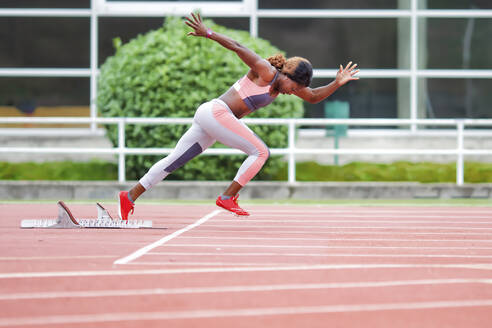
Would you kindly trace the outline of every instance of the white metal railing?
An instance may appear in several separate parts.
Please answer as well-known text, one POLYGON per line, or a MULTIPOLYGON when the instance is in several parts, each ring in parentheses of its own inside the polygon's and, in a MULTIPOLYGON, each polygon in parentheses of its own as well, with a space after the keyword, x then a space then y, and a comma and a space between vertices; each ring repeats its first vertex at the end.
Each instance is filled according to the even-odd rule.
MULTIPOLYGON (((492 155, 492 149, 464 149, 465 126, 492 126, 492 119, 427 119, 421 120, 399 119, 282 119, 270 118, 260 119, 242 119, 243 122, 254 125, 283 125, 288 127, 288 148, 278 148, 270 149, 272 155, 286 155, 288 159, 288 183, 296 183, 295 172, 296 154, 315 154, 338 155, 358 154, 403 155, 444 155, 456 157, 456 185, 464 185, 464 155, 476 155, 481 156, 492 155), (296 128, 301 125, 318 126, 345 125, 354 126, 410 126, 421 125, 446 126, 455 128, 457 140, 456 149, 366 149, 296 148, 296 128)), ((0 147, 0 153, 55 153, 64 154, 73 153, 113 154, 118 155, 118 182, 125 182, 125 155, 163 155, 168 154, 174 149, 170 148, 127 148, 125 140, 125 125, 148 124, 146 125, 192 124, 192 118, 127 118, 123 117, 115 118, 71 118, 64 117, 42 118, 6 117, 0 119, 0 124, 61 124, 114 124, 118 126, 118 145, 113 148, 87 148, 19 147, 0 147)), ((209 155, 220 155, 243 154, 237 149, 227 149, 209 148, 203 153, 209 155)))
MULTIPOLYGON (((68 68, 0 68, 0 76, 7 77, 91 77, 91 69, 68 68)), ((415 72, 417 78, 463 78, 486 79, 492 79, 492 70, 484 69, 418 69, 415 72)), ((412 74, 411 70, 403 69, 365 69, 357 74, 360 78, 410 78, 412 74)), ((335 78, 337 71, 336 69, 313 69, 313 76, 316 78, 335 78)), ((99 69, 95 68, 95 75, 99 75, 99 69)))

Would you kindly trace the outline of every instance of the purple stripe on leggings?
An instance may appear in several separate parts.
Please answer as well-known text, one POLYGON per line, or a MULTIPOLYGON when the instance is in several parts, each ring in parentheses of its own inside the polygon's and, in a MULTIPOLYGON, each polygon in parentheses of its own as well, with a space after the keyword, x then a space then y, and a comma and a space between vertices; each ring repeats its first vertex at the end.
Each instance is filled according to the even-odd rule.
POLYGON ((198 142, 194 144, 178 158, 166 168, 163 170, 169 173, 170 173, 179 168, 189 161, 202 152, 202 148, 198 142))

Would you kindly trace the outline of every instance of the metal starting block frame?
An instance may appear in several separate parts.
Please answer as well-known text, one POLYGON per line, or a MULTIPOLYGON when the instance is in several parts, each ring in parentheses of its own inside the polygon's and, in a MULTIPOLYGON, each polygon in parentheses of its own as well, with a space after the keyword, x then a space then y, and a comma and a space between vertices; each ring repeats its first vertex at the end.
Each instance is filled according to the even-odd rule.
POLYGON ((21 228, 54 228, 59 229, 94 228, 112 228, 116 229, 121 228, 131 229, 146 228, 152 228, 152 221, 148 220, 126 220, 114 219, 104 207, 100 203, 96 203, 97 209, 97 219, 75 219, 68 207, 63 201, 58 201, 58 219, 45 219, 23 220, 21 222, 21 228))

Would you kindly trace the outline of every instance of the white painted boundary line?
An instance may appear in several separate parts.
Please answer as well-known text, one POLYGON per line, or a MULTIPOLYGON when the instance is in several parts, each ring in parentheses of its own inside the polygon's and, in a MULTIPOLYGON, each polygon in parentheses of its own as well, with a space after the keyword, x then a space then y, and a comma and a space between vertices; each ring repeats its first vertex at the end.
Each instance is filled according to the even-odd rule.
POLYGON ((273 263, 269 262, 265 262, 261 263, 257 262, 246 262, 242 261, 240 262, 216 262, 218 261, 210 262, 194 262, 190 261, 176 262, 161 262, 137 261, 139 260, 128 263, 127 265, 144 266, 142 265, 151 266, 164 266, 168 267, 172 266, 184 268, 189 267, 195 267, 199 266, 204 267, 208 266, 213 267, 236 267, 240 266, 245 267, 271 267, 272 265, 287 266, 292 265, 292 263, 287 263, 277 262, 273 263))
POLYGON ((268 237, 231 237, 223 236, 225 237, 209 236, 183 236, 182 239, 198 239, 221 240, 221 241, 228 240, 266 240, 273 241, 271 240, 296 241, 376 241, 381 242, 379 241, 413 242, 464 242, 475 243, 479 242, 492 243, 492 239, 415 239, 393 238, 326 238, 313 238, 291 237, 278 237, 274 238, 268 237))
POLYGON ((85 255, 81 256, 44 256, 34 257, 30 256, 22 257, 0 257, 0 261, 32 261, 39 260, 43 261, 50 260, 67 260, 74 259, 72 260, 89 259, 95 259, 102 258, 100 259, 109 258, 115 258, 119 256, 117 255, 85 255))
POLYGON ((286 202, 282 203, 273 202, 264 204, 260 203, 256 204, 259 210, 267 212, 303 212, 304 207, 310 207, 320 212, 345 212, 348 210, 355 212, 359 212, 368 211, 381 213, 404 212, 410 208, 418 212, 456 213, 456 211, 469 212, 471 213, 480 212, 484 213, 490 210, 491 206, 489 203, 485 204, 444 204, 432 203, 427 204, 423 203, 405 203, 405 200, 401 200, 395 199, 396 202, 401 201, 395 205, 389 203, 393 200, 388 199, 380 204, 372 204, 368 202, 364 203, 356 203, 350 202, 345 204, 327 203, 290 203, 286 202))
POLYGON ((222 210, 215 210, 200 219, 194 223, 169 235, 168 235, 153 243, 144 247, 125 257, 115 261, 114 264, 126 264, 142 256, 151 250, 162 245, 183 233, 192 229, 204 223, 211 218, 222 212, 222 210))
MULTIPOLYGON (((231 230, 236 234, 242 233, 271 234, 275 235, 282 234, 302 234, 315 235, 319 234, 336 235, 410 235, 460 235, 469 236, 473 235, 486 236, 492 236, 492 232, 418 232, 392 231, 321 231, 305 230, 301 231, 297 230, 259 230, 264 227, 260 227, 256 230, 241 230, 243 229, 231 230)), ((206 230, 206 232, 210 234, 225 233, 230 235, 232 231, 216 230, 206 230)), ((345 228, 339 227, 334 229, 342 230, 345 228)), ((235 227, 244 228, 238 225, 235 227)), ((295 228, 300 228, 303 226, 298 226, 295 228)), ((282 226, 276 226, 277 229, 282 226)), ((386 229, 381 227, 377 229, 386 229)), ((217 225, 212 227, 218 227, 217 225)))
POLYGON ((128 265, 143 266, 154 266, 161 267, 165 266, 167 268, 172 267, 187 268, 187 267, 191 268, 200 267, 204 268, 208 266, 209 267, 266 267, 270 267, 273 265, 283 266, 287 266, 292 265, 292 262, 274 262, 276 263, 268 262, 262 262, 264 263, 256 262, 246 262, 242 261, 238 262, 229 262, 231 261, 223 262, 194 262, 190 261, 176 262, 158 262, 138 261, 138 260, 128 264, 128 265))
POLYGON ((264 225, 254 224, 242 225, 239 219, 236 224, 211 224, 207 227, 230 228, 256 228, 261 229, 268 228, 293 228, 297 229, 301 228, 306 229, 315 229, 315 232, 318 232, 317 229, 362 229, 370 229, 368 230, 382 229, 389 230, 387 229, 396 230, 401 229, 408 230, 475 230, 490 230, 492 233, 492 227, 488 228, 480 227, 457 227, 435 226, 385 226, 385 225, 376 227, 372 226, 340 226, 318 225, 264 225))
MULTIPOLYGON (((320 245, 270 245, 248 244, 239 245, 237 244, 171 244, 166 247, 188 247, 232 249, 239 248, 264 248, 287 249, 391 249, 420 250, 491 250, 491 247, 458 247, 436 246, 362 246, 340 245, 336 246, 320 245)), ((150 254, 161 254, 161 252, 151 252, 150 254)))
POLYGON ((204 318, 237 317, 266 316, 301 314, 362 312, 375 311, 404 310, 434 309, 441 308, 485 307, 492 306, 492 299, 483 299, 481 300, 466 300, 400 303, 362 304, 328 305, 316 306, 279 307, 267 308, 253 308, 214 310, 216 309, 206 310, 178 311, 170 312, 140 312, 128 313, 122 312, 116 313, 73 315, 63 315, 0 319, 0 326, 6 326, 11 327, 16 326, 39 325, 62 324, 72 324, 106 322, 140 321, 143 317, 146 321, 153 320, 171 320, 204 318))
MULTIPOLYGON (((255 213, 263 215, 279 214, 298 215, 306 215, 306 207, 310 209, 309 215, 318 214, 333 214, 352 215, 361 217, 372 216, 378 216, 382 214, 394 214, 406 216, 413 216, 420 217, 421 214, 427 215, 432 213, 436 217, 445 217, 448 215, 464 215, 472 217, 476 215, 485 215, 490 218, 490 212, 491 208, 482 208, 479 210, 472 207, 461 207, 441 209, 437 206, 429 207, 417 207, 414 205, 407 206, 400 209, 385 209, 381 207, 367 206, 351 206, 344 208, 330 209, 330 204, 324 207, 320 207, 316 205, 297 205, 299 208, 292 207, 288 209, 263 209, 260 204, 255 204, 256 208, 255 213)), ((278 207, 284 206, 281 204, 274 204, 278 207)), ((297 206, 295 205, 285 205, 288 206, 297 206)))
MULTIPOLYGON (((488 259, 492 258, 492 255, 464 255, 456 254, 458 255, 448 254, 376 254, 372 253, 354 254, 349 253, 331 254, 309 253, 243 253, 209 253, 205 252, 191 253, 179 253, 167 252, 165 253, 150 253, 148 254, 163 256, 163 255, 184 256, 238 256, 242 257, 255 256, 274 256, 283 257, 281 256, 290 257, 327 257, 325 258, 338 257, 348 258, 352 257, 375 258, 461 258, 478 258, 488 259)), ((156 262, 161 265, 165 265, 168 262, 156 262)), ((236 265, 236 263, 231 263, 228 265, 236 265)))
POLYGON ((421 268, 430 269, 460 269, 483 270, 492 270, 492 264, 484 263, 478 263, 476 264, 332 264, 300 265, 272 266, 250 267, 196 268, 166 269, 125 270, 87 271, 71 271, 37 272, 22 272, 4 273, 0 274, 0 279, 39 278, 66 277, 82 277, 105 276, 122 276, 145 275, 181 274, 188 273, 207 273, 266 272, 295 271, 328 270, 350 270, 354 269, 358 270, 377 269, 417 269, 421 268))
POLYGON ((321 283, 258 285, 237 285, 233 286, 199 287, 167 288, 137 289, 115 290, 71 291, 39 292, 33 293, 0 294, 0 300, 46 299, 67 298, 111 297, 120 296, 161 295, 220 293, 251 292, 300 290, 321 289, 365 288, 375 288, 401 286, 435 285, 468 284, 492 284, 492 279, 454 278, 452 279, 438 279, 408 280, 360 282, 321 283))
MULTIPOLYGON (((353 218, 365 219, 361 222, 375 222, 371 219, 392 219, 391 222, 401 222, 401 219, 423 219, 417 222, 426 222, 425 219, 463 219, 467 220, 482 219, 486 219, 489 223, 492 222, 492 216, 471 216, 467 214, 457 215, 456 214, 439 216, 435 215, 425 215, 417 213, 413 215, 396 214, 392 215, 376 215, 369 213, 366 214, 362 213, 358 215, 350 214, 336 214, 330 215, 318 212, 308 213, 300 213, 268 214, 258 213, 254 212, 254 217, 259 217, 258 219, 252 218, 247 219, 244 221, 263 221, 263 218, 292 218, 300 217, 315 218, 320 217, 328 219, 349 218, 355 219, 353 218)), ((274 219, 274 222, 281 221, 280 219, 276 220, 274 219)), ((466 221, 470 223, 474 221, 466 221)))
MULTIPOLYGON (((260 223, 264 222, 273 223, 366 223, 371 224, 378 223, 401 224, 408 223, 431 224, 463 224, 492 225, 492 220, 482 221, 430 221, 425 219, 423 220, 412 220, 410 221, 397 219, 391 220, 354 220, 350 219, 346 220, 341 220, 337 218, 342 218, 337 216, 335 220, 328 218, 318 220, 302 219, 280 219, 276 220, 268 219, 241 219, 241 223, 245 222, 260 223)), ((230 219, 218 219, 213 222, 226 222, 230 223, 230 219)))

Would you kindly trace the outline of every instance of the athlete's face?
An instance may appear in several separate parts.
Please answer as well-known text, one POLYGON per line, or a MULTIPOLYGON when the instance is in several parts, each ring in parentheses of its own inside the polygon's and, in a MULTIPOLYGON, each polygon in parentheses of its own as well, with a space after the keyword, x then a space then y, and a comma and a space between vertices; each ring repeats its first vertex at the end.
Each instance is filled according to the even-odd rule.
POLYGON ((283 74, 279 80, 279 92, 283 94, 293 94, 298 90, 304 87, 304 86, 292 80, 287 76, 283 74))

